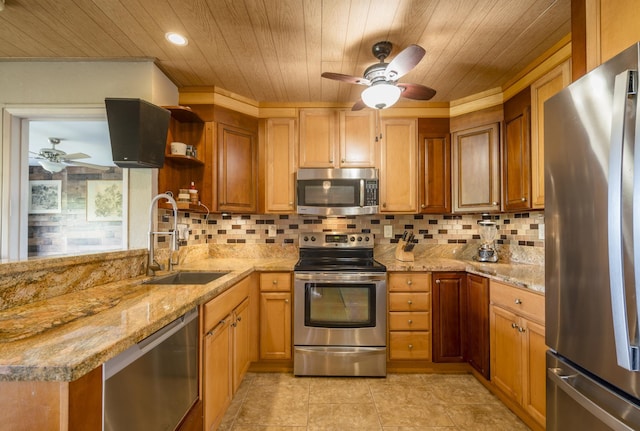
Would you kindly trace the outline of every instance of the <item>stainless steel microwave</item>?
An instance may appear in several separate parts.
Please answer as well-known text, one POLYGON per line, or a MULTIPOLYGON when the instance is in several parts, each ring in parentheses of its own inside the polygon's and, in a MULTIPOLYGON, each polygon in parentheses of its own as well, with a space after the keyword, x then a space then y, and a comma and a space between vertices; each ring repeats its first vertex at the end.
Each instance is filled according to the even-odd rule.
POLYGON ((298 170, 296 184, 297 208, 298 214, 315 215, 350 215, 373 214, 377 213, 379 208, 378 185, 379 187, 378 170, 374 168, 353 168, 331 169, 302 168, 298 170))

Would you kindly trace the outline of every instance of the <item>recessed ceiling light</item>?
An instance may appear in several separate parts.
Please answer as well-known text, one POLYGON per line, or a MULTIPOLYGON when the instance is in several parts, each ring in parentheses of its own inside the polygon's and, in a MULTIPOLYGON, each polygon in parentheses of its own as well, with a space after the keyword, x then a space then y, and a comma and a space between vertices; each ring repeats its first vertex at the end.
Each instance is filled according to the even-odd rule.
POLYGON ((186 37, 180 34, 172 32, 169 32, 165 34, 165 38, 170 42, 176 45, 181 46, 185 46, 189 43, 186 37))

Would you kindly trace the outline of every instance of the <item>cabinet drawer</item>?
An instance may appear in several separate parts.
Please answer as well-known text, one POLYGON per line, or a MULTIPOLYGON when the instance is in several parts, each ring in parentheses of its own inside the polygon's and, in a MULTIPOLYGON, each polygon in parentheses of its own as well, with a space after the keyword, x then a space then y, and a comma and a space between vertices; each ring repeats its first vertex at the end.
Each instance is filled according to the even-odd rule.
POLYGON ((431 356, 431 333, 427 331, 395 331, 389 333, 389 360, 430 360, 431 356))
POLYGON ((291 274, 287 272, 283 273, 276 272, 270 273, 260 273, 260 291, 291 291, 291 274))
POLYGON ((430 330, 430 326, 431 320, 429 312, 391 312, 389 315, 389 330, 401 330, 405 331, 414 330, 430 330))
POLYGON ((490 297, 491 303, 511 310, 518 314, 532 319, 542 323, 544 322, 545 306, 545 300, 544 295, 509 285, 498 282, 492 280, 490 284, 490 297))
POLYGON ((394 273, 390 273, 388 277, 388 291, 430 291, 431 283, 431 278, 429 273, 405 272, 398 272, 394 273))
POLYGON ((394 292, 389 294, 389 311, 430 311, 431 305, 431 301, 430 292, 394 292))

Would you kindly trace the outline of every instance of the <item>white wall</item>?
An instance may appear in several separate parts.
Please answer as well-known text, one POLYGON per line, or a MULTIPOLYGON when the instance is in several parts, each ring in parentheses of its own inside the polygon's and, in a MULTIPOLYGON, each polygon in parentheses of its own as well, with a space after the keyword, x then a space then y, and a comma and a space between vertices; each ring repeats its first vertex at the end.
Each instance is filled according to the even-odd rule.
MULTIPOLYGON (((95 112, 95 108, 104 109, 104 97, 127 97, 140 98, 159 105, 176 105, 178 101, 178 89, 155 65, 152 60, 129 61, 0 61, 0 108, 3 120, 0 124, 1 151, 0 156, 0 202, 2 211, 0 215, 0 242, 5 250, 11 229, 10 210, 20 206, 20 196, 10 192, 19 188, 20 177, 15 169, 16 149, 11 147, 11 137, 16 135, 16 118, 23 115, 30 117, 29 112, 50 112, 60 108, 65 108, 62 112, 81 112, 85 109, 95 112)), ((157 171, 153 169, 131 169, 129 177, 129 248, 141 248, 147 246, 148 205, 155 191, 157 171)))

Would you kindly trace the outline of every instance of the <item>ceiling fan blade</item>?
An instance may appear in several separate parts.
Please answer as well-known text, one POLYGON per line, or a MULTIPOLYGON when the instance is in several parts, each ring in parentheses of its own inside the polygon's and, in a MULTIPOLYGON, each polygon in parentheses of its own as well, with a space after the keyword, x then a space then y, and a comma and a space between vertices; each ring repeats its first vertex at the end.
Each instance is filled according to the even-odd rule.
POLYGON ((356 77, 337 73, 327 72, 321 73, 321 77, 335 80, 354 84, 365 85, 370 85, 370 81, 366 79, 361 77, 356 77))
POLYGON ((90 156, 83 153, 73 153, 71 154, 67 154, 61 155, 61 158, 65 160, 80 159, 89 158, 90 156))
POLYGON ((363 99, 359 99, 353 106, 351 110, 354 111, 358 111, 364 109, 366 106, 362 100, 363 99))
POLYGON ((419 84, 403 83, 399 83, 396 85, 403 90, 400 96, 407 98, 417 100, 428 100, 432 98, 436 94, 436 90, 419 84))
POLYGON ((385 70, 385 76, 387 80, 395 81, 410 71, 419 63, 426 53, 425 49, 417 45, 410 45, 398 54, 394 58, 387 66, 385 70))
POLYGON ((88 168, 105 171, 110 169, 110 167, 109 166, 105 166, 87 163, 74 161, 66 161, 65 159, 64 163, 69 166, 85 167, 88 168))

